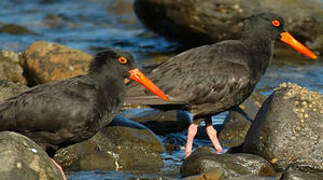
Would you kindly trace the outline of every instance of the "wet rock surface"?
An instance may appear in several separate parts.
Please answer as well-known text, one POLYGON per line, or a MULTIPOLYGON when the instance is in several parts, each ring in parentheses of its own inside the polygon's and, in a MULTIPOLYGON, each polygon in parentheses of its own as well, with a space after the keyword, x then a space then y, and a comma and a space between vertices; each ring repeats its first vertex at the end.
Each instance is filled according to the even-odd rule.
MULTIPOLYGON (((224 146, 235 147, 240 145, 244 142, 245 138, 246 135, 251 125, 251 122, 247 120, 245 116, 235 110, 231 110, 228 115, 224 121, 224 125, 222 130, 220 131, 219 135, 219 139, 222 143, 224 146)), ((250 120, 254 120, 255 117, 265 98, 263 95, 255 93, 251 93, 253 94, 243 102, 239 107, 247 114, 250 119, 250 120)))
POLYGON ((100 131, 90 139, 64 148, 57 151, 54 157, 57 162, 62 165, 62 167, 68 170, 93 170, 95 169, 108 170, 142 172, 156 172, 163 166, 163 162, 160 156, 160 154, 164 152, 163 146, 157 137, 151 131, 139 124, 125 119, 119 116, 113 120, 111 124, 100 131))
POLYGON ((240 176, 227 179, 225 180, 278 180, 278 178, 272 177, 258 176, 246 175, 242 175, 244 176, 240 176))
MULTIPOLYGON (((181 41, 187 44, 202 44, 220 41, 220 40, 237 38, 239 32, 242 26, 241 22, 244 18, 259 12, 273 11, 282 15, 286 20, 287 29, 299 39, 304 42, 320 43, 316 41, 323 32, 323 19, 322 12, 319 7, 322 7, 322 1, 313 1, 299 0, 295 1, 287 0, 277 1, 273 0, 263 1, 256 0, 246 1, 240 0, 236 1, 200 0, 183 1, 181 0, 135 0, 135 11, 141 22, 154 31, 173 39, 181 41)), ((318 47, 317 45, 310 48, 318 47)))
POLYGON ((181 167, 181 173, 184 177, 189 176, 195 175, 207 172, 214 169, 222 169, 224 172, 223 178, 230 178, 235 176, 239 176, 249 174, 247 175, 268 176, 274 176, 275 172, 273 168, 268 161, 259 156, 248 154, 241 153, 235 154, 216 154, 214 148, 206 147, 205 146, 198 149, 192 153, 189 157, 185 159, 181 167))
POLYGON ((323 117, 323 96, 319 92, 311 91, 303 87, 290 83, 282 83, 266 100, 257 115, 255 120, 248 133, 246 139, 244 146, 244 151, 247 152, 257 154, 270 161, 276 169, 283 170, 291 164, 298 163, 302 163, 316 169, 323 170, 323 138, 322 140, 323 132, 323 125, 322 121, 323 117))
POLYGON ((130 110, 124 111, 122 115, 132 120, 140 123, 144 125, 150 129, 155 133, 161 135, 185 130, 190 124, 192 122, 191 117, 188 112, 180 110, 160 111, 161 110, 152 109, 148 109, 138 113, 132 114, 131 112, 131 108, 130 110))
MULTIPOLYGON (((168 41, 154 33, 144 28, 138 21, 132 12, 132 7, 134 0, 86 1, 73 1, 39 0, 34 1, 0 0, 2 7, 0 21, 0 26, 13 22, 40 34, 40 36, 36 36, 28 34, 22 35, 17 35, 5 33, 1 34, 0 39, 0 49, 6 49, 21 53, 35 41, 44 40, 57 43, 93 54, 105 48, 110 47, 122 49, 129 51, 135 55, 138 65, 153 67, 157 63, 164 62, 171 56, 178 53, 180 48, 178 44, 168 41)), ((273 59, 273 64, 268 69, 266 75, 258 85, 256 90, 266 94, 270 93, 280 82, 289 80, 322 92, 322 58, 316 61, 311 61, 300 59, 303 57, 288 48, 284 59, 280 57, 273 59), (298 59, 291 57, 291 52, 295 53, 298 59)), ((158 136, 162 139, 166 137, 165 146, 168 146, 172 154, 162 155, 165 165, 159 172, 140 175, 134 173, 122 171, 104 171, 100 170, 88 171, 80 171, 70 172, 67 174, 69 179, 172 179, 179 179, 179 168, 184 158, 183 146, 185 146, 186 138, 184 131, 158 136), (162 173, 167 177, 161 176, 157 175, 162 173)), ((89 151, 88 156, 90 160, 93 154, 97 158, 93 160, 91 167, 100 168, 92 164, 97 161, 101 165, 103 161, 106 166, 115 165, 114 161, 109 161, 102 154, 107 155, 98 151, 96 145, 88 144, 87 147, 82 146, 81 153, 85 148, 85 152, 89 151), (93 148, 94 153, 90 152, 93 148)), ((322 53, 322 37, 319 42, 316 37, 313 41, 306 41, 306 45, 322 53)), ((298 0, 290 3, 281 2, 285 5, 281 8, 289 8, 296 14, 302 12, 295 10, 293 3, 298 4, 298 0)), ((204 139, 195 139, 194 145, 204 143, 204 139)), ((219 11, 216 14, 226 16, 226 14, 219 11)), ((221 121, 224 117, 218 116, 216 120, 221 121)), ((309 0, 308 2, 315 4, 316 0, 309 0)), ((296 37, 303 41, 302 37, 296 34, 296 37)), ((249 1, 245 1, 241 3, 248 5, 249 1)), ((176 11, 180 11, 185 8, 177 8, 176 11)), ((310 26, 303 26, 303 28, 310 28, 310 26)), ((275 53, 281 50, 276 48, 275 53)), ((146 8, 146 13, 151 8, 146 8)), ((223 1, 219 3, 225 3, 229 1, 223 1)), ((75 168, 79 164, 75 162, 75 168)), ((320 8, 319 4, 315 8, 320 8)), ((318 18, 323 17, 318 14, 318 18)), ((160 19, 156 20, 160 24, 160 19)), ((320 21, 317 25, 322 25, 320 21)), ((264 1, 259 3, 268 3, 264 1)), ((279 1, 272 3, 281 3, 279 1)), ((250 178, 255 176, 249 175, 250 178)), ((205 43, 204 39, 201 43, 205 43)))
POLYGON ((11 180, 26 179, 30 180, 47 179, 54 179, 61 180, 63 179, 59 170, 45 152, 34 142, 28 138, 24 136, 17 133, 6 131, 2 131, 0 134, 0 180, 11 180))
POLYGON ((0 80, 6 80, 15 82, 19 82, 25 84, 26 84, 26 80, 24 76, 23 75, 23 68, 20 66, 19 61, 19 54, 12 51, 8 51, 2 50, 0 52, 0 80))
POLYGON ((281 180, 319 180, 323 179, 323 171, 321 170, 314 169, 310 167, 309 167, 305 164, 293 164, 286 169, 282 176, 281 180))
POLYGON ((17 95, 23 91, 28 89, 29 88, 25 85, 20 83, 16 83, 9 81, 4 80, 0 80, 0 103, 4 100, 17 95))
POLYGON ((129 172, 121 171, 83 171, 77 172, 73 171, 75 172, 68 172, 68 177, 73 180, 74 179, 80 179, 80 175, 81 177, 81 179, 95 179, 116 180, 179 180, 179 178, 174 178, 161 175, 151 174, 133 174, 129 172))
POLYGON ((68 78, 86 73, 88 69, 88 65, 92 59, 92 56, 84 52, 61 45, 42 41, 37 41, 32 44, 29 48, 24 51, 23 56, 23 62, 25 72, 28 79, 28 84, 32 85, 44 83, 51 81, 67 79, 68 78))
POLYGON ((224 171, 221 169, 214 169, 202 174, 194 176, 190 176, 185 178, 182 179, 184 180, 219 180, 223 178, 224 171))

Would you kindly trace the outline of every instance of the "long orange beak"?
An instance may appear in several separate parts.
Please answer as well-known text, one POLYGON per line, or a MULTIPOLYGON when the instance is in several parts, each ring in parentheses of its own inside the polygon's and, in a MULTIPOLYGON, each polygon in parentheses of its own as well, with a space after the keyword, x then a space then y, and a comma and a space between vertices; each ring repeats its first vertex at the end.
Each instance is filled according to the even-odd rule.
POLYGON ((136 68, 129 71, 130 75, 129 78, 136 81, 141 84, 147 89, 162 99, 166 101, 168 100, 168 98, 166 94, 162 91, 149 79, 137 68, 136 68))
POLYGON ((301 53, 313 59, 317 59, 317 56, 310 50, 298 41, 288 32, 284 32, 282 33, 281 34, 281 41, 282 41, 287 44, 289 45, 301 53))

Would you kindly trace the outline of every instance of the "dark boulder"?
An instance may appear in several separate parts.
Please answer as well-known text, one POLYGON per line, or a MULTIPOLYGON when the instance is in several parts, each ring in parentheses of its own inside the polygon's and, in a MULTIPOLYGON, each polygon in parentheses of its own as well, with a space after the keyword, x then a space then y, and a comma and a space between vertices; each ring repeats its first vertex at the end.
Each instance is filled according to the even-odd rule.
POLYGON ((224 172, 224 178, 227 178, 237 176, 246 175, 269 176, 274 176, 275 172, 273 168, 270 163, 261 157, 256 155, 240 153, 234 154, 216 154, 212 148, 206 147, 201 147, 195 151, 187 158, 184 161, 181 168, 181 173, 184 177, 188 176, 201 174, 215 169, 222 169, 224 172))
POLYGON ((292 83, 283 83, 268 97, 259 111, 254 122, 251 127, 248 133, 243 147, 245 152, 259 155, 271 162, 276 169, 283 170, 291 164, 300 163, 304 163, 311 167, 318 169, 323 170, 323 137, 323 125, 322 121, 323 117, 323 95, 318 92, 312 91, 292 83))
POLYGON ((0 134, 0 180, 13 180, 26 179, 30 180, 49 179, 61 180, 63 179, 59 170, 43 149, 34 142, 28 138, 15 132, 3 131, 0 134))

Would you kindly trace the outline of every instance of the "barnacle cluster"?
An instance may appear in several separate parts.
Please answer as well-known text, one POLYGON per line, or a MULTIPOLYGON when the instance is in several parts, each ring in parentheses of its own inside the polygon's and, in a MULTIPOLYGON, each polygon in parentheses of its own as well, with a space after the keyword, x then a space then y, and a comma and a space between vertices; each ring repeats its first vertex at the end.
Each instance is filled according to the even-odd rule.
POLYGON ((306 120, 311 119, 310 115, 314 113, 312 112, 316 112, 320 114, 320 116, 323 115, 323 95, 318 92, 314 91, 311 91, 304 87, 302 87, 296 84, 288 82, 284 82, 277 88, 275 90, 285 89, 287 90, 284 94, 283 99, 289 99, 293 98, 294 107, 293 110, 297 115, 298 119, 300 120, 298 124, 295 128, 296 131, 299 131, 306 126, 304 124, 306 120))

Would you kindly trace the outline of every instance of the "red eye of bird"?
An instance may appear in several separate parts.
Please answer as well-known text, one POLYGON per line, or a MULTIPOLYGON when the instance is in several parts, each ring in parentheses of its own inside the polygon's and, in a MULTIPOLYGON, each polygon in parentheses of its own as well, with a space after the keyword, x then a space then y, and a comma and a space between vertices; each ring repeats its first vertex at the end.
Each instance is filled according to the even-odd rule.
POLYGON ((118 60, 120 64, 126 64, 128 62, 127 58, 123 57, 119 57, 118 60))
POLYGON ((277 26, 276 27, 280 26, 280 21, 278 20, 273 20, 272 22, 273 26, 277 26))

